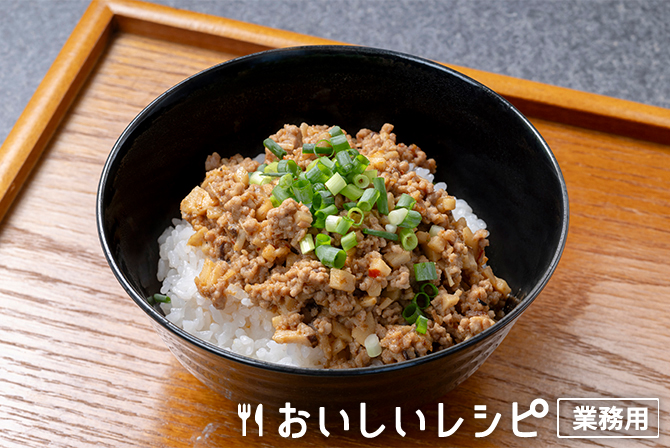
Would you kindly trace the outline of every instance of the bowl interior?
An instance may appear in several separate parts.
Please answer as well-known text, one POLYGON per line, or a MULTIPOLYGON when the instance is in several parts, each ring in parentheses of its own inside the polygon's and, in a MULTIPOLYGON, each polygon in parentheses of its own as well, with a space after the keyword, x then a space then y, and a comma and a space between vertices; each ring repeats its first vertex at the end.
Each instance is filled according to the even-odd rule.
POLYGON ((538 133, 510 104, 485 87, 456 72, 424 60, 385 51, 354 47, 306 47, 272 51, 240 58, 209 69, 172 88, 146 108, 129 126, 113 149, 101 179, 98 208, 99 231, 110 263, 122 284, 136 301, 157 291, 160 286, 156 277, 158 254, 157 238, 179 213, 180 200, 205 177, 204 159, 215 150, 224 158, 239 153, 252 157, 263 151, 262 140, 288 123, 337 124, 352 134, 364 127, 378 131, 385 122, 394 124, 398 142, 415 143, 437 162, 436 180, 446 181, 450 193, 468 201, 476 213, 487 222, 490 234, 489 261, 497 275, 506 279, 519 298, 527 297, 513 314, 517 315, 543 287, 558 262, 567 230, 567 198, 564 182, 555 159, 538 133))

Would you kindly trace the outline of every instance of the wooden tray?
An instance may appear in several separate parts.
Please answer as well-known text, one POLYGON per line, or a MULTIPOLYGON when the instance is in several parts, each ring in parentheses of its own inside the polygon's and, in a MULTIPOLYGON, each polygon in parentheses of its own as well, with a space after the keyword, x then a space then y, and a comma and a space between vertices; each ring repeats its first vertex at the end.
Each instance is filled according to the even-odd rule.
MULTIPOLYGON (((485 365, 458 389, 435 400, 445 404, 447 429, 460 417, 466 421, 449 439, 437 438, 437 404, 424 407, 426 430, 421 432, 414 409, 403 409, 403 438, 391 422, 380 436, 368 440, 356 431, 343 431, 340 417, 327 419, 328 439, 319 430, 317 415, 310 418, 307 434, 301 439, 284 439, 278 435, 279 416, 267 422, 262 439, 250 419, 247 437, 242 437, 237 405, 209 391, 181 367, 157 337, 147 319, 117 284, 100 250, 94 219, 95 194, 101 168, 116 138, 135 115, 158 94, 193 73, 230 58, 270 48, 331 42, 316 38, 140 2, 117 0, 93 1, 0 151, 0 278, 0 446, 243 446, 253 444, 276 446, 575 446, 574 440, 557 438, 556 413, 558 397, 660 397, 660 439, 631 440, 624 446, 670 446, 669 386, 670 356, 670 114, 668 110, 458 67, 461 71, 503 94, 528 115, 553 149, 566 178, 571 202, 570 232, 563 258, 552 280, 485 365), (512 432, 512 403, 517 401, 524 412, 535 397, 547 400, 551 412, 543 419, 529 418, 520 424, 521 431, 538 431, 537 439, 518 438, 512 432), (487 429, 498 412, 502 417, 494 432, 485 439, 475 439, 474 433, 487 429), (474 405, 486 405, 486 420, 474 420, 474 405)), ((616 440, 592 439, 583 443, 620 447, 616 440)))

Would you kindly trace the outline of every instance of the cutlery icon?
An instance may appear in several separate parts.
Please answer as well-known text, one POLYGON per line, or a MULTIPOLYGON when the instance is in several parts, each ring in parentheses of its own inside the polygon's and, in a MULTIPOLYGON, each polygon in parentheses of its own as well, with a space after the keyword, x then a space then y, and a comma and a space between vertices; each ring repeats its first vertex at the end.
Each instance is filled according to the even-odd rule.
POLYGON ((243 430, 242 435, 246 437, 246 421, 251 415, 251 405, 247 404, 238 404, 238 415, 242 420, 243 425, 242 426, 243 430))
POLYGON ((263 405, 259 404, 257 407, 255 414, 255 422, 257 423, 259 430, 259 436, 262 436, 263 418, 263 405))

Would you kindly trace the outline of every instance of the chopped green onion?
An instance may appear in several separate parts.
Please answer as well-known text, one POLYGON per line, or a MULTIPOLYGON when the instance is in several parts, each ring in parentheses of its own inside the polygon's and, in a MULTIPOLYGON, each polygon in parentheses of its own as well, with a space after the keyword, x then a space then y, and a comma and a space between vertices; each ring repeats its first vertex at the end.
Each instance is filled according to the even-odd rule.
POLYGON ((389 221, 390 224, 397 225, 401 224, 407 215, 409 210, 402 208, 399 209, 395 209, 392 211, 388 213, 388 217, 389 221))
POLYGON ((341 235, 345 235, 349 229, 350 229, 353 223, 352 219, 348 217, 342 217, 338 223, 336 225, 334 232, 338 233, 341 235))
POLYGON ((277 168, 277 172, 282 173, 289 173, 296 177, 300 173, 301 169, 294 160, 290 159, 283 159, 278 162, 277 168))
POLYGON ((263 163, 259 165, 256 171, 263 173, 265 168, 268 164, 266 163, 263 163))
POLYGON ((335 165, 336 166, 334 161, 326 157, 319 159, 319 163, 324 165, 330 169, 332 171, 331 172, 335 169, 335 165))
POLYGON ((311 234, 307 233, 300 242, 300 249, 302 254, 306 254, 310 252, 315 249, 315 245, 313 237, 311 234))
POLYGON ((278 161, 274 161, 269 164, 268 163, 264 169, 264 173, 268 174, 269 173, 277 173, 278 171, 277 172, 278 161))
POLYGON ((366 228, 364 228, 362 233, 367 234, 373 236, 382 237, 389 240, 393 241, 397 241, 399 238, 397 234, 384 231, 377 230, 366 228))
POLYGON ((266 176, 262 173, 259 171, 253 171, 249 176, 249 183, 251 184, 260 185, 264 185, 271 182, 272 181, 271 177, 266 176))
POLYGON ((402 316, 409 324, 413 324, 417 319, 421 315, 418 307, 415 302, 411 302, 402 312, 402 316))
POLYGON ((326 217, 325 226, 326 231, 330 232, 334 232, 342 218, 343 217, 341 217, 337 215, 330 215, 326 217))
POLYGON ((360 198, 363 194, 365 192, 361 189, 352 184, 347 184, 341 189, 340 193, 346 197, 351 200, 356 200, 360 198))
POLYGON ((344 266, 346 259, 346 252, 330 245, 321 245, 317 246, 315 251, 318 259, 326 266, 333 268, 340 269, 344 266))
POLYGON ((418 240, 413 230, 408 228, 404 228, 400 230, 399 235, 401 247, 405 250, 411 251, 418 246, 418 240))
POLYGON ((333 174, 331 169, 320 161, 316 164, 306 172, 306 177, 310 182, 315 183, 323 183, 327 181, 333 174))
POLYGON ((287 190, 290 189, 293 183, 293 176, 288 173, 281 176, 277 185, 278 186, 282 188, 287 190))
POLYGON ((283 159, 283 158, 287 153, 280 145, 270 138, 266 138, 263 142, 263 145, 269 150, 279 159, 283 159))
POLYGON ((338 153, 345 150, 351 149, 345 134, 341 134, 331 137, 330 141, 332 145, 334 153, 338 153))
POLYGON ((313 199, 313 192, 312 185, 309 181, 305 180, 299 180, 294 182, 291 188, 295 197, 298 202, 302 202, 303 204, 312 203, 313 199))
POLYGON ((416 202, 416 201, 413 197, 405 193, 403 193, 398 200, 396 204, 396 208, 406 208, 411 210, 414 206, 416 202))
POLYGON ((426 283, 422 286, 421 291, 424 293, 431 299, 435 298, 438 295, 439 291, 438 287, 432 283, 426 283), (426 291, 426 287, 428 287, 429 291, 426 291))
POLYGON ((347 217, 352 220, 354 226, 356 226, 356 227, 361 225, 365 217, 363 212, 360 208, 356 207, 351 207, 347 213, 347 217))
POLYGON ((315 247, 318 247, 322 245, 330 245, 331 243, 331 237, 326 234, 320 233, 316 235, 315 240, 315 247))
MULTIPOLYGON (((313 188, 315 192, 322 191, 327 191, 327 190, 324 183, 313 183, 313 188)), ((327 193, 330 195, 330 192, 327 193)))
POLYGON ((348 251, 357 245, 357 241, 356 234, 355 232, 351 232, 342 237, 341 241, 341 245, 343 250, 348 251))
POLYGON ((348 211, 353 208, 356 207, 357 202, 347 202, 343 204, 343 208, 348 211))
POLYGON ((386 231, 392 233, 396 233, 397 231, 397 226, 392 224, 386 224, 385 227, 386 231))
POLYGON ((343 134, 343 133, 342 129, 338 126, 333 126, 329 131, 330 136, 332 137, 343 134))
POLYGON ((305 143, 302 147, 302 153, 305 154, 314 154, 316 145, 314 144, 305 143))
POLYGON ((375 169, 371 169, 373 170, 365 170, 362 174, 366 175, 370 180, 371 183, 377 176, 379 172, 375 169))
POLYGON ((314 215, 315 219, 318 221, 323 221, 323 222, 325 226, 325 221, 327 217, 332 215, 336 215, 339 211, 335 205, 331 204, 327 206, 317 210, 314 215))
MULTIPOLYGON (((406 216, 400 224, 399 223, 397 227, 414 229, 421 223, 422 217, 420 213, 414 210, 409 210, 406 216)), ((399 209, 402 210, 404 209, 399 209)))
POLYGON ((171 303, 171 299, 169 296, 157 293, 152 296, 152 297, 155 302, 166 303, 171 303))
POLYGON ((370 163, 369 159, 368 158, 362 155, 359 154, 354 157, 353 162, 353 167, 352 171, 357 174, 361 174, 364 173, 370 163))
POLYGON ((379 197, 380 193, 375 189, 371 188, 363 191, 363 193, 360 199, 357 204, 360 209, 364 211, 371 211, 373 206, 376 202, 379 197))
POLYGON ((436 271, 436 267, 434 262, 425 262, 423 263, 418 263, 414 264, 414 268, 415 278, 417 282, 435 280, 439 279, 436 271))
POLYGON ((387 193, 385 187, 385 179, 382 177, 374 177, 373 182, 374 188, 381 194, 377 200, 377 208, 379 212, 385 215, 389 214, 387 193))
POLYGON ((370 183, 370 179, 364 174, 356 174, 353 178, 353 184, 358 187, 362 189, 364 189, 368 187, 370 183))
POLYGON ((333 195, 337 195, 339 193, 347 186, 346 182, 339 173, 335 173, 332 177, 325 182, 325 184, 328 189, 333 195))
POLYGON ((273 188, 272 192, 272 196, 274 196, 279 203, 280 204, 285 200, 291 197, 291 194, 289 190, 285 188, 278 185, 273 188))
POLYGON ((421 315, 419 315, 416 320, 416 329, 417 333, 425 334, 427 330, 427 324, 428 320, 425 316, 421 315))
MULTIPOLYGON (((321 196, 321 205, 317 208, 320 209, 325 208, 329 206, 330 205, 334 205, 335 201, 335 199, 333 195, 326 189, 324 190, 316 190, 314 196, 318 195, 321 196)), ((319 184, 322 185, 324 184, 319 184)))
POLYGON ((336 165, 338 172, 344 175, 348 174, 353 169, 353 165, 351 157, 346 151, 342 151, 337 153, 335 157, 336 165))
POLYGON ((419 292, 414 295, 413 301, 417 306, 420 310, 423 310, 430 306, 430 298, 426 293, 422 292, 419 292))
POLYGON ((271 202, 273 206, 274 207, 278 207, 281 205, 282 201, 280 201, 272 194, 270 197, 271 202))
POLYGON ((315 150, 314 148, 315 153, 327 155, 331 155, 334 151, 332 144, 329 139, 321 139, 316 143, 315 150), (329 146, 324 146, 318 145, 323 142, 324 142, 329 146))

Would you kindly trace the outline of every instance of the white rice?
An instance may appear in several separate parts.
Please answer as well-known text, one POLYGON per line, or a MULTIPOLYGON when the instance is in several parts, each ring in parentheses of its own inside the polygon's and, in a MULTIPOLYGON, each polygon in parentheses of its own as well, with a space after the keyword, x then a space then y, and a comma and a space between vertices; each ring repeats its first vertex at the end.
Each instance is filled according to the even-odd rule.
POLYGON ((225 308, 220 310, 215 308, 209 299, 203 297, 197 290, 193 279, 201 272, 205 257, 201 250, 188 245, 187 241, 194 232, 190 224, 184 220, 173 219, 173 226, 168 227, 159 238, 160 256, 158 267, 158 280, 163 282, 160 293, 168 295, 171 299, 171 303, 160 304, 168 320, 189 333, 213 345, 248 357, 279 364, 307 367, 320 367, 324 356, 320 348, 313 348, 298 344, 278 344, 271 339, 274 333, 271 321, 274 315, 269 311, 252 305, 251 301, 242 289, 229 290, 225 308))
MULTIPOLYGON (((202 269, 205 257, 201 250, 188 245, 187 241, 194 232, 190 224, 185 220, 173 219, 172 226, 168 227, 158 240, 160 251, 157 276, 162 285, 160 292, 171 297, 171 303, 160 304, 168 320, 189 333, 211 344, 238 354, 273 363, 304 367, 322 367, 324 353, 318 348, 313 348, 298 344, 279 344, 272 340, 274 332, 271 321, 275 314, 267 310, 253 306, 247 294, 241 288, 229 289, 225 308, 220 310, 215 308, 210 300, 202 296, 197 290, 194 280, 202 269)), ((465 200, 456 199, 456 207, 452 212, 456 220, 465 217, 469 228, 474 232, 480 229, 486 229, 486 223, 475 215, 465 200)), ((419 176, 433 183, 434 177, 428 170, 410 164, 410 169, 416 171, 419 176)), ((437 182, 434 188, 446 190, 446 182, 437 182)), ((254 159, 263 162, 265 154, 261 153, 254 159)))

